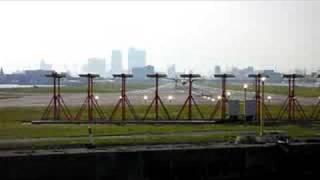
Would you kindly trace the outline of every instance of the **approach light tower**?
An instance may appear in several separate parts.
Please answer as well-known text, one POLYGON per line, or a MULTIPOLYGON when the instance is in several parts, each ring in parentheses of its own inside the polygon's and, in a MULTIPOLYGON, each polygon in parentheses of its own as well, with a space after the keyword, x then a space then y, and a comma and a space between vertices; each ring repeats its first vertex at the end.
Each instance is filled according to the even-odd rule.
POLYGON ((226 116, 226 109, 228 100, 226 92, 226 82, 228 78, 232 78, 236 77, 232 74, 215 74, 214 77, 217 78, 221 78, 221 96, 214 107, 213 111, 210 116, 210 119, 213 119, 220 108, 221 112, 221 120, 225 120, 226 116))
POLYGON ((144 120, 145 120, 149 112, 153 105, 154 103, 155 105, 155 119, 158 120, 159 118, 159 102, 164 111, 166 115, 169 120, 171 119, 168 111, 161 99, 158 92, 159 86, 159 79, 162 78, 166 78, 167 76, 166 74, 162 74, 156 73, 154 74, 147 74, 147 77, 156 79, 155 80, 155 96, 152 101, 151 103, 147 109, 146 113, 143 119, 144 120))
POLYGON ((288 96, 285 101, 282 107, 279 112, 278 116, 278 120, 281 120, 284 114, 287 113, 288 115, 288 120, 296 120, 296 112, 298 112, 300 116, 303 120, 306 120, 306 115, 301 105, 295 95, 295 79, 297 78, 301 78, 305 77, 303 75, 295 74, 287 74, 283 75, 283 78, 287 78, 289 86, 288 87, 288 96))
POLYGON ((136 120, 138 120, 138 117, 126 94, 126 80, 127 78, 131 78, 134 76, 131 74, 127 74, 121 73, 123 74, 113 74, 113 77, 116 78, 121 78, 121 94, 120 98, 117 103, 111 114, 110 119, 111 120, 112 120, 120 105, 121 105, 121 113, 122 113, 121 117, 122 119, 120 120, 124 121, 127 119, 126 112, 126 103, 128 106, 129 110, 135 119, 136 120))
POLYGON ((177 117, 175 118, 178 120, 180 118, 181 114, 187 105, 188 105, 188 119, 191 120, 192 120, 192 103, 194 104, 196 108, 202 119, 204 118, 203 114, 201 113, 200 109, 197 104, 192 95, 192 84, 196 79, 193 78, 198 78, 202 77, 198 74, 181 74, 180 77, 183 78, 188 78, 189 88, 188 96, 182 107, 178 113, 177 117))
MULTIPOLYGON (((311 115, 310 119, 313 120, 318 120, 320 115, 320 95, 318 98, 318 102, 315 106, 311 115)), ((320 75, 318 75, 317 78, 320 78, 320 75)))
POLYGON ((60 120, 61 116, 61 110, 67 119, 68 120, 72 120, 72 116, 63 99, 60 93, 60 80, 65 77, 66 77, 65 74, 60 74, 56 72, 52 72, 51 74, 45 76, 53 79, 53 96, 49 104, 45 110, 41 118, 41 120, 47 120, 51 118, 49 117, 52 110, 53 110, 53 119, 56 120, 60 120))
POLYGON ((99 75, 97 74, 93 74, 87 73, 89 74, 81 74, 78 76, 85 78, 87 78, 88 82, 87 81, 88 86, 87 91, 87 96, 79 111, 76 116, 75 120, 80 120, 81 117, 83 112, 84 112, 85 108, 87 108, 88 114, 88 121, 93 121, 94 119, 94 110, 96 111, 98 116, 99 116, 100 120, 106 120, 106 118, 94 95, 93 92, 93 79, 99 77, 99 75))
POLYGON ((257 121, 260 116, 261 118, 261 113, 265 112, 264 113, 266 116, 268 120, 272 120, 272 116, 269 110, 264 102, 264 95, 262 98, 262 94, 264 94, 264 87, 264 82, 266 78, 269 78, 269 76, 258 73, 259 74, 249 74, 248 77, 250 78, 254 78, 255 94, 256 112, 256 119, 257 121), (262 109, 261 107, 262 104, 262 109), (262 111, 264 112, 261 112, 262 111))

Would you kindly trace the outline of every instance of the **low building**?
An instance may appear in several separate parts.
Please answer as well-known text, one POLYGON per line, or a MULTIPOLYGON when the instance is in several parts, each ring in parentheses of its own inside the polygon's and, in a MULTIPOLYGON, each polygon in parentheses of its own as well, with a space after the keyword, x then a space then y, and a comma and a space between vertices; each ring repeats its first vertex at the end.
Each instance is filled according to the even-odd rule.
POLYGON ((140 67, 132 68, 132 70, 133 78, 137 80, 142 80, 147 79, 146 75, 148 74, 152 74, 156 71, 154 71, 154 66, 149 65, 144 67, 140 67))
POLYGON ((53 71, 45 70, 26 70, 26 71, 19 73, 7 74, 2 78, 0 83, 15 84, 47 84, 51 83, 49 79, 44 75, 49 74, 53 71))
POLYGON ((268 80, 268 81, 276 83, 281 83, 283 80, 282 74, 278 72, 276 72, 273 70, 264 70, 262 74, 267 75, 269 77, 268 80))

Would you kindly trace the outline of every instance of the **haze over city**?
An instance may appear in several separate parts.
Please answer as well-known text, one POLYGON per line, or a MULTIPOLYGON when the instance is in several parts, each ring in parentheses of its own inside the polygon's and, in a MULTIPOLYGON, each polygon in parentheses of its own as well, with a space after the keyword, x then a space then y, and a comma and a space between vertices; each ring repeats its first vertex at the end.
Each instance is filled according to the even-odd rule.
POLYGON ((146 63, 154 66, 159 71, 165 71, 168 64, 176 64, 177 71, 190 70, 201 73, 207 73, 213 70, 215 65, 219 65, 224 68, 253 66, 257 69, 273 69, 283 72, 290 72, 297 68, 306 68, 308 72, 317 71, 320 66, 320 38, 319 34, 320 28, 319 22, 320 2, 312 1, 251 1, 247 2, 239 1, 206 1, 200 2, 190 1, 184 2, 180 1, 170 2, 153 1, 115 2, 111 1, 101 2, 49 2, 0 2, 0 50, 0 65, 8 73, 20 70, 38 68, 41 58, 53 65, 54 69, 62 71, 68 68, 74 71, 79 71, 89 58, 104 58, 110 66, 111 53, 113 49, 119 49, 123 54, 123 67, 127 70, 127 52, 130 47, 146 50, 146 63))

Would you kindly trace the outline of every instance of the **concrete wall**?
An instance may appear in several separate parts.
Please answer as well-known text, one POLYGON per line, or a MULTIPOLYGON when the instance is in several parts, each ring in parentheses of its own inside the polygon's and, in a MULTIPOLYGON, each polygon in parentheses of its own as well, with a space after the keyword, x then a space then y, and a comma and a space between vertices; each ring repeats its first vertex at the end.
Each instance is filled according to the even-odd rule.
POLYGON ((310 177, 315 174, 319 178, 319 166, 317 166, 320 159, 320 144, 297 144, 285 148, 275 145, 242 146, 244 145, 233 146, 190 148, 163 148, 158 150, 154 148, 141 150, 130 149, 110 150, 73 150, 57 152, 42 151, 26 153, 0 153, 0 179, 21 180, 34 179, 48 180, 52 179, 67 180, 71 179, 106 180, 126 179, 133 180, 137 179, 142 180, 165 180, 192 179, 196 180, 207 179, 238 179, 246 177, 246 179, 266 179, 284 177, 310 177))

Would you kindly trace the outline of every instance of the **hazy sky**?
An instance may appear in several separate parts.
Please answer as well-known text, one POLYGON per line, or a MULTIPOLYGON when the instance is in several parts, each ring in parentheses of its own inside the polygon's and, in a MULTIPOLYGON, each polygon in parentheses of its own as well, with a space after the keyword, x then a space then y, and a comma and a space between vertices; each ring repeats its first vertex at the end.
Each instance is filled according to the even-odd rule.
POLYGON ((158 70, 164 70, 168 64, 175 63, 179 71, 192 69, 194 72, 205 73, 212 69, 217 64, 223 67, 240 66, 240 67, 253 66, 259 69, 264 68, 275 68, 279 70, 288 72, 297 67, 315 70, 320 67, 320 2, 312 1, 218 1, 177 1, 173 2, 165 1, 123 1, 119 2, 111 1, 90 1, 45 2, 20 1, 16 2, 0 2, 0 66, 4 67, 6 72, 24 68, 35 68, 39 66, 39 62, 43 57, 48 63, 52 63, 60 70, 64 69, 64 64, 75 69, 87 61, 88 57, 102 57, 110 61, 111 49, 122 49, 124 54, 124 65, 127 66, 127 49, 132 46, 146 49, 147 55, 147 63, 156 66, 158 70))

